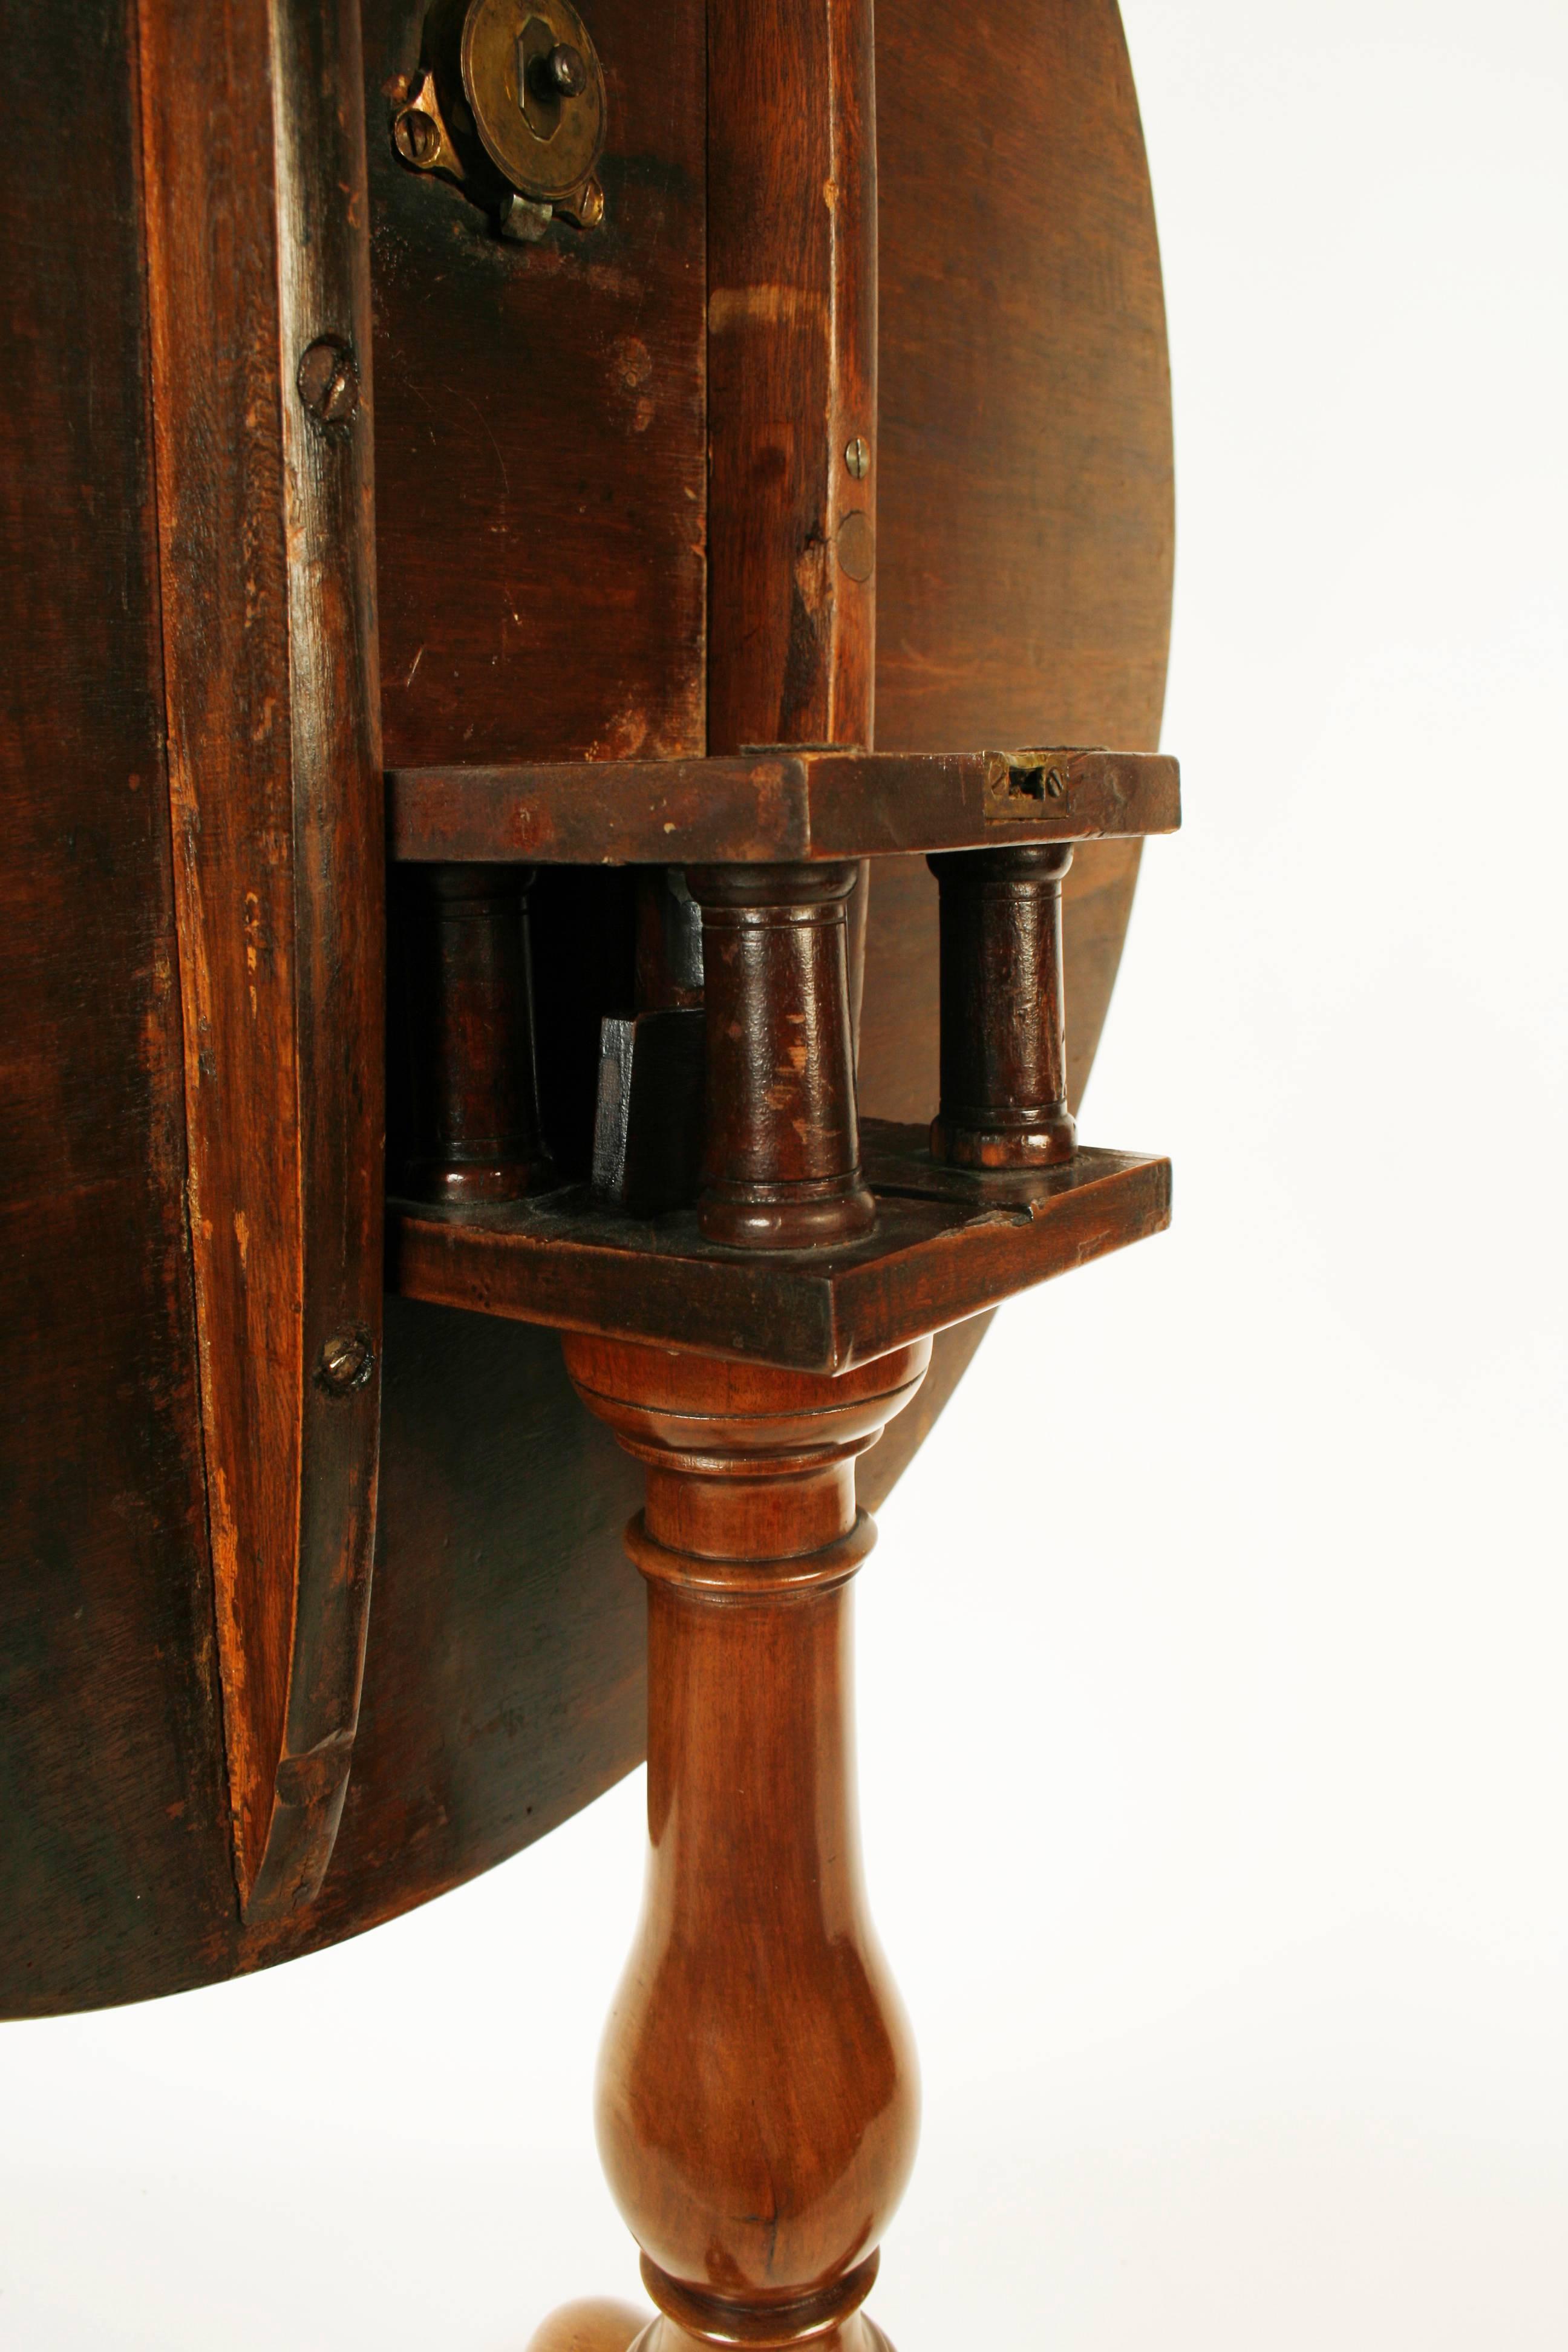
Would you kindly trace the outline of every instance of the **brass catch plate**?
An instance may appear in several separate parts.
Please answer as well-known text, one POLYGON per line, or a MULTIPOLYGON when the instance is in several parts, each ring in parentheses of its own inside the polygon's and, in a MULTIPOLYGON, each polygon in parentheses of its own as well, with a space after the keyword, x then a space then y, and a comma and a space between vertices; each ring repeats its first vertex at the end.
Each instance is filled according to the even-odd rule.
POLYGON ((489 161, 510 186, 535 203, 557 204, 584 185, 599 159, 605 143, 606 111, 603 72, 594 44, 571 0, 474 0, 464 19, 458 53, 462 85, 477 133, 489 161))

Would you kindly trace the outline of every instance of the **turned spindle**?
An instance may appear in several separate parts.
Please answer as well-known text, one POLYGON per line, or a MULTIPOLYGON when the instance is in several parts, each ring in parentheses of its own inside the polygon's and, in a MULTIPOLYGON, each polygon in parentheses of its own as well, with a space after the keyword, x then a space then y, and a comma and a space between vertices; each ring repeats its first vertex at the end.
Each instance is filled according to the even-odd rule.
POLYGON ((876 2275, 879 2241, 909 2179, 918 2128, 918 2079, 909 2027, 867 1914, 859 1859, 851 1736, 850 1582, 875 1534, 855 1500, 853 1463, 917 1391, 931 1354, 925 1339, 837 1377, 775 1370, 574 1334, 564 1340, 567 1367, 584 1400, 646 1467, 646 1502, 626 1539, 648 1588, 648 1868, 642 1920, 607 2028, 596 2092, 599 2146, 613 2192, 643 2252, 643 2278, 662 2315, 639 2342, 639 2352, 738 2346, 885 2352, 885 2341, 859 2310, 876 2275))
POLYGON ((1068 1108, 1060 886, 1071 862, 1072 845, 1065 843, 937 855, 928 859, 940 888, 940 1109, 930 1132, 932 1156, 956 1166, 979 1170, 1019 1170, 1053 1165, 1072 1158, 1076 1146, 1075 1122, 1068 1108))
POLYGON ((705 1139, 700 1214, 703 1233, 713 1241, 784 1250, 842 1242, 870 1231, 876 1206, 860 1176, 850 1019, 847 905, 858 868, 843 863, 693 869, 689 885, 702 910, 706 1034, 705 1139))
POLYGON ((456 1205, 521 1198, 552 1182, 554 1173, 541 1134, 527 898, 532 870, 520 866, 451 865, 405 868, 399 911, 408 1041, 408 1133, 397 1182, 407 1197, 456 1205))

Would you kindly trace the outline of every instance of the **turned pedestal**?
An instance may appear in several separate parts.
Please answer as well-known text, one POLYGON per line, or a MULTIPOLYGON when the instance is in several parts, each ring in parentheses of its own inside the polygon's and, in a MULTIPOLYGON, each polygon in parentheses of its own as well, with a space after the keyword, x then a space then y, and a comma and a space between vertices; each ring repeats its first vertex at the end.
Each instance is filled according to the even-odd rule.
POLYGON ((854 1499, 854 1461, 913 1395, 929 1362, 930 1340, 917 1341, 837 1378, 747 1366, 626 1342, 568 1336, 566 1364, 583 1399, 647 1469, 647 1501, 627 1538, 648 1588, 648 1870, 643 1916, 601 2054, 597 2105, 599 2144, 613 2192, 643 2252, 643 2278, 659 2311, 638 2352, 737 2346, 879 2352, 885 2341, 859 2309, 876 2277, 879 2241, 908 2180, 916 2142, 919 2087, 908 2024, 867 1914, 860 1868, 851 1738, 851 1581, 875 1535, 854 1499))

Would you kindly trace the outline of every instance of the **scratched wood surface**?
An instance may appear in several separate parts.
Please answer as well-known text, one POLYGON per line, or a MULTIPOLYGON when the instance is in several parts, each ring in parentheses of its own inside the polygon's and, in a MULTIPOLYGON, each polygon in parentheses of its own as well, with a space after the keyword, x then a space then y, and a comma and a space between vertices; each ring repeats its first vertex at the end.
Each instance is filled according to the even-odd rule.
MULTIPOLYGON (((0 1192, 14 1240, 0 1276, 9 1355, 0 1622, 0 2010, 37 2013, 175 1990, 355 1932, 512 1853, 631 1768, 643 1743, 643 1598, 618 1539, 637 1481, 568 1386, 555 1335, 415 1301, 387 1302, 381 1519, 355 1762, 332 1863, 317 1902, 290 1927, 242 1928, 235 1883, 201 1465, 157 587, 129 0, 5 0, 13 92, 41 134, 0 154, 8 246, 0 462, 5 670, 0 1062, 6 1134, 0 1192)), ((602 237, 498 249, 451 192, 410 180, 384 138, 384 82, 417 51, 416 6, 377 0, 365 7, 384 720, 391 762, 702 751, 702 11, 606 0, 592 18, 612 97, 602 237)), ((928 17, 914 0, 882 0, 878 17, 880 236, 877 742, 887 751, 957 751, 1038 739, 1154 746, 1170 580, 1169 410, 1152 215, 1121 26, 1108 0, 980 0, 971 33, 986 62, 986 103, 931 139, 928 17)), ((586 1151, 595 1024, 630 974, 632 908, 619 877, 562 876, 537 889, 545 1120, 586 1151)), ((861 1055, 866 1111, 923 1119, 936 1098, 934 891, 922 865, 883 861, 871 909, 861 1055)), ((1075 858, 1067 913, 1068 1041, 1076 1102, 1109 998, 1137 866, 1134 846, 1096 844, 1075 858)), ((921 1397, 860 1468, 873 1503, 921 1436, 976 1327, 942 1340, 921 1397)))
POLYGON ((63 13, 46 0, 14 0, 5 13, 14 102, 40 136, 0 143, 0 207, 6 224, 0 455, 0 1097, 1 1325, 8 1368, 0 1415, 0 2006, 9 2012, 74 2006, 157 1984, 161 1951, 195 1952, 235 1903, 203 1485, 200 1414, 184 1210, 184 1099, 161 676, 130 13, 125 0, 89 0, 63 13))
POLYGON ((189 0, 156 0, 140 12, 148 303, 179 975, 183 1001, 190 1225, 218 1643, 239 1895, 258 1921, 310 1898, 329 1855, 351 1759, 374 1517, 379 1385, 384 879, 373 539, 368 279, 354 0, 243 0, 219 13, 189 0), (311 350, 346 370, 346 414, 324 425, 305 403, 301 366, 311 350), (361 1351, 353 1379, 334 1388, 321 1370, 333 1345, 361 1351))
POLYGON ((425 0, 363 0, 375 318, 377 496, 384 737, 388 764, 547 757, 666 758, 703 749, 704 509, 703 13, 700 0, 595 0, 590 28, 605 68, 610 138, 600 173, 607 199, 604 225, 585 233, 555 226, 535 246, 501 241, 458 189, 408 172, 392 150, 388 88, 417 65, 425 0))
POLYGON ((851 473, 846 450, 875 442, 877 341, 876 166, 870 0, 850 0, 811 13, 783 0, 710 0, 708 177, 710 542, 709 749, 716 754, 763 742, 871 744, 873 729, 876 471, 851 473))

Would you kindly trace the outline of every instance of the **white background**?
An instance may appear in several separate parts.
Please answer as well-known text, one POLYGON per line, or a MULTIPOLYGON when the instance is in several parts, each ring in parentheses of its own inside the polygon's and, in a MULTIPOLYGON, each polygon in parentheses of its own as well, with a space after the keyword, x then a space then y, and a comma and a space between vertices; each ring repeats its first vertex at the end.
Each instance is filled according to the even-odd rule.
MULTIPOLYGON (((1186 831, 1152 850, 1084 1125, 1089 1139, 1170 1149, 1178 1169, 1173 1233, 1007 1309, 936 1436, 889 1505, 860 1601, 863 1777, 873 1898, 922 2042, 929 2110, 918 2180, 888 2242, 878 2313, 906 2352, 1560 2352, 1568 2340, 1568 1612, 1563 1580, 1564 659, 1568 5, 1550 0, 1126 0, 1165 249, 1176 401, 1181 548, 1166 740, 1184 760, 1186 831)), ((514 2352, 558 2299, 637 2288, 630 2247, 600 2185, 588 2129, 592 2056, 637 1900, 641 1776, 542 1846, 426 1912, 275 1975, 128 2012, 6 2028, 0 2041, 0 2346, 9 2352, 514 2352)))

